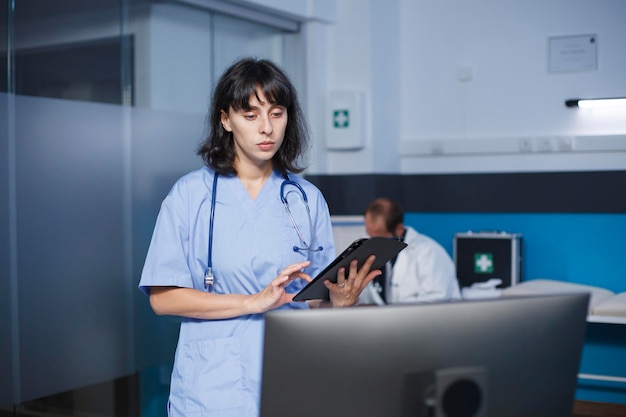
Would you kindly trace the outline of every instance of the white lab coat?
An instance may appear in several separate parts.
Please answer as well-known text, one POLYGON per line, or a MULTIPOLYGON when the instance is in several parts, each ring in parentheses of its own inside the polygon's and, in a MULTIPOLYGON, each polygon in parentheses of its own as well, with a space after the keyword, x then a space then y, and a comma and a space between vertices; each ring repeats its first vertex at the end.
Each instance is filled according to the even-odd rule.
MULTIPOLYGON (((461 295, 453 261, 444 248, 431 238, 419 233, 408 225, 404 241, 408 246, 399 253, 393 269, 388 262, 386 266, 387 270, 386 291, 388 304, 412 302, 427 302, 461 300, 461 295)), ((385 304, 371 282, 362 293, 359 301, 365 304, 385 304)))

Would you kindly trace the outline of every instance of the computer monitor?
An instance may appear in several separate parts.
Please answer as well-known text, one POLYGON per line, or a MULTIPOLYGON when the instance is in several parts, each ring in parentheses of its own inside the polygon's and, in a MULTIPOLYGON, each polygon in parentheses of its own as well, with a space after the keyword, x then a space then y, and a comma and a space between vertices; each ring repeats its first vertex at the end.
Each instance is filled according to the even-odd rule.
POLYGON ((396 305, 298 311, 276 311, 266 314, 260 417, 571 417, 581 353, 584 341, 589 295, 585 293, 463 301, 454 303, 396 305))

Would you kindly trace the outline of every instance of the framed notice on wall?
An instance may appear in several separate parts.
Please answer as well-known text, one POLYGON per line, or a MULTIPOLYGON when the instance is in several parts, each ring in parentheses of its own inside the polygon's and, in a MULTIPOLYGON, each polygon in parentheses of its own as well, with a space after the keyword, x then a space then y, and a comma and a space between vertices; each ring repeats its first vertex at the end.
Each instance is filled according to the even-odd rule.
POLYGON ((597 48, 598 42, 597 35, 593 34, 585 35, 549 37, 549 61, 548 68, 549 72, 569 72, 592 71, 597 69, 597 48))

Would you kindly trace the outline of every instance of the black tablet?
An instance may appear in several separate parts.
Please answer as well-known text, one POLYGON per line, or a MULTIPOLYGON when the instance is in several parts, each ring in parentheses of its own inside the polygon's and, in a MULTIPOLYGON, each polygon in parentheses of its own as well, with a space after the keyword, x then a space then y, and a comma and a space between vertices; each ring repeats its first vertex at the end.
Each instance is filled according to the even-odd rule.
POLYGON ((403 249, 408 245, 397 239, 381 237, 373 237, 357 239, 297 294, 294 297, 294 301, 300 301, 318 299, 329 300, 329 292, 323 282, 327 279, 336 284, 337 279, 337 272, 339 268, 343 267, 347 268, 352 260, 356 259, 360 268, 370 255, 375 255, 376 257, 371 269, 380 269, 390 260, 403 249))

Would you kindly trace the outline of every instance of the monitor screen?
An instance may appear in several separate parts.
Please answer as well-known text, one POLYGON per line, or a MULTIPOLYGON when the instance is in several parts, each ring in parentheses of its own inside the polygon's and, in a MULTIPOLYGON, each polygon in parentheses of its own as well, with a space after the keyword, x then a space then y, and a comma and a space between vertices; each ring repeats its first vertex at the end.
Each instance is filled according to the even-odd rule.
POLYGON ((588 294, 564 294, 544 296, 519 297, 434 304, 416 304, 294 311, 276 311, 266 314, 261 402, 261 417, 297 416, 302 417, 392 417, 396 416, 429 417, 571 417, 581 353, 585 335, 588 294))

